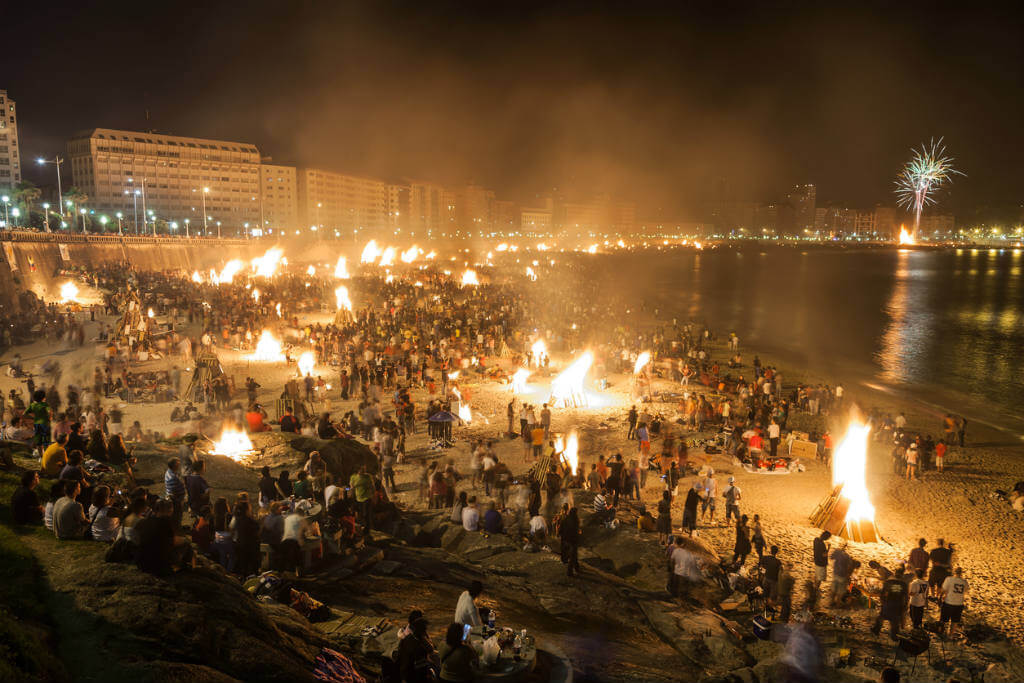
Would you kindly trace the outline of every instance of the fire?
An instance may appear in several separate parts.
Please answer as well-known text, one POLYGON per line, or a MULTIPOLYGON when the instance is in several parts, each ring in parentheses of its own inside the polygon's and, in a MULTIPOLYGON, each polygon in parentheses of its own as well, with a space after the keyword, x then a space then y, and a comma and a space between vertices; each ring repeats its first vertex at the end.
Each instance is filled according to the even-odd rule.
POLYGON ((147 311, 147 317, 152 319, 155 315, 154 311, 150 306, 147 311))
POLYGON ((347 287, 343 286, 339 286, 335 291, 337 306, 339 310, 344 309, 351 312, 353 308, 347 287))
POLYGON ((694 245, 697 250, 702 250, 703 246, 702 242, 698 241, 694 241, 694 245))
POLYGON ((282 317, 281 309, 281 305, 282 304, 278 303, 275 306, 275 310, 278 317, 282 317))
POLYGON ((900 225, 900 231, 898 241, 899 245, 916 245, 916 240, 913 234, 908 231, 904 225, 900 225))
POLYGON ((512 390, 513 394, 523 394, 528 393, 527 383, 526 382, 528 378, 532 373, 526 368, 520 368, 512 375, 511 382, 512 390))
POLYGON ((254 300, 254 301, 258 303, 260 299, 260 292, 258 288, 254 288, 252 292, 252 296, 254 300))
POLYGON ((449 380, 455 380, 459 378, 460 372, 459 370, 456 370, 449 372, 448 375, 449 380))
POLYGON ((621 239, 619 239, 616 244, 619 248, 623 248, 626 246, 624 241, 621 239))
POLYGON ((254 352, 249 358, 253 360, 273 362, 285 361, 281 344, 273 335, 269 330, 263 330, 258 341, 254 352))
POLYGON ((309 265, 307 269, 307 275, 311 276, 315 275, 316 269, 314 265, 309 265))
POLYGON ((382 253, 379 264, 382 267, 392 266, 394 264, 396 255, 396 248, 388 246, 382 253))
POLYGON ((315 365, 315 355, 310 351, 305 351, 300 356, 297 362, 300 375, 304 377, 307 376, 312 375, 315 365))
POLYGON ((375 240, 370 240, 365 246, 362 252, 360 261, 362 263, 373 264, 382 253, 375 240))
POLYGON ((846 434, 834 452, 832 465, 834 486, 842 485, 842 496, 850 500, 850 504, 846 517, 847 524, 861 520, 873 522, 875 513, 866 485, 866 467, 868 435, 871 427, 856 420, 851 423, 846 434))
POLYGON ((437 255, 435 251, 432 251, 427 254, 426 253, 425 259, 430 260, 431 260, 435 259, 437 255))
POLYGON ((461 285, 464 286, 471 285, 476 286, 480 284, 479 280, 475 271, 471 269, 467 269, 463 274, 461 280, 461 285))
POLYGON ((575 429, 569 432, 563 444, 562 436, 557 438, 555 446, 556 451, 560 451, 562 459, 570 469, 573 475, 577 474, 579 464, 578 455, 578 435, 575 429))
POLYGON ((60 286, 61 303, 73 303, 77 302, 77 298, 79 293, 79 289, 72 281, 68 281, 60 286))
POLYGON ((546 245, 546 244, 542 242, 537 244, 537 250, 541 251, 545 251, 549 249, 548 245, 546 245))
POLYGON ((542 340, 538 340, 533 343, 531 347, 534 363, 538 366, 540 365, 542 356, 547 354, 547 348, 545 342, 542 340))
POLYGON ((385 283, 388 284, 392 283, 394 280, 394 275, 388 272, 385 278, 385 283))
POLYGON ((500 243, 496 248, 495 250, 499 252, 503 252, 507 251, 509 247, 507 243, 500 243))
POLYGON ((230 284, 233 280, 234 276, 243 269, 244 263, 238 259, 233 259, 227 262, 219 275, 211 268, 211 281, 215 284, 230 284))
POLYGON ((338 279, 350 279, 350 276, 347 270, 347 262, 345 256, 339 256, 334 272, 334 277, 338 279))
POLYGON ((422 252, 420 248, 414 245, 407 250, 401 253, 400 257, 402 262, 407 263, 411 263, 415 261, 422 252))
POLYGON ((226 456, 238 462, 244 461, 247 454, 251 453, 254 449, 253 445, 248 435, 244 432, 230 427, 228 427, 223 430, 220 438, 213 442, 213 446, 208 453, 212 454, 226 456))
POLYGON ((650 361, 651 355, 649 351, 643 351, 638 357, 635 363, 634 368, 634 374, 639 374, 650 361))
POLYGON ((566 407, 580 407, 588 405, 588 401, 584 388, 585 377, 593 362, 593 354, 588 350, 554 379, 551 385, 551 404, 566 407))
POLYGON ((201 274, 197 271, 194 271, 191 277, 191 280, 196 283, 202 283, 202 278, 201 274))
POLYGON ((587 253, 592 254, 596 254, 598 248, 598 244, 591 244, 586 250, 587 253))
POLYGON ((526 268, 526 277, 532 281, 537 281, 537 276, 535 272, 532 267, 528 266, 526 268))
POLYGON ((473 419, 471 409, 468 403, 465 403, 460 400, 458 411, 459 418, 463 421, 467 423, 471 423, 473 419))
POLYGON ((283 251, 277 248, 271 248, 265 252, 263 256, 253 259, 251 263, 256 275, 262 277, 273 277, 279 265, 282 261, 283 251))

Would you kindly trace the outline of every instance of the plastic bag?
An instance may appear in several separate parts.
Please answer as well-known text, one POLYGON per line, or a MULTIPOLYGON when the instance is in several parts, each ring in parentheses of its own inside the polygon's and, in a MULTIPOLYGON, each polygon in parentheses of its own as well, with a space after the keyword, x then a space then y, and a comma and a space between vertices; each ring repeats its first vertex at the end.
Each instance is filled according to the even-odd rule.
POLYGON ((482 661, 487 665, 491 665, 497 661, 500 655, 501 649, 496 636, 492 636, 483 642, 483 650, 481 656, 482 661))

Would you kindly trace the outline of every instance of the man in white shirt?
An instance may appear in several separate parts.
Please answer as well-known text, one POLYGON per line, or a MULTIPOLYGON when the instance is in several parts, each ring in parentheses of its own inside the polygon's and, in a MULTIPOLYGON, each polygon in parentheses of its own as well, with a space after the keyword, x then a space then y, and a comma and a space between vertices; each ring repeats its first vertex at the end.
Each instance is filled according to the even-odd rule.
POLYGON ((714 477, 714 470, 709 468, 707 476, 703 483, 703 487, 705 491, 705 495, 702 501, 701 514, 701 522, 710 508, 710 517, 709 521, 713 524, 715 520, 716 500, 718 492, 718 485, 717 481, 714 477))
POLYGON ((474 496, 469 498, 467 506, 462 511, 462 524, 465 530, 474 532, 479 530, 479 512, 477 506, 477 498, 474 496))
POLYGON ((740 517, 739 501, 741 497, 741 491, 739 487, 735 485, 735 477, 730 476, 728 480, 728 485, 723 492, 723 498, 726 504, 726 522, 728 523, 733 516, 738 522, 740 517))
POLYGON ((331 483, 325 487, 324 492, 325 501, 325 505, 329 507, 334 497, 340 494, 341 490, 339 486, 335 483, 331 483))
POLYGON ((950 622, 950 636, 959 629, 964 608, 964 603, 968 588, 968 582, 962 577, 963 571, 961 567, 957 567, 953 575, 946 578, 941 587, 943 602, 941 606, 940 618, 941 630, 945 631, 945 625, 950 622))
POLYGON ((479 611, 475 602, 475 598, 481 594, 483 586, 480 581, 473 581, 468 589, 461 594, 458 600, 454 618, 454 622, 470 626, 473 631, 481 631, 483 624, 479 611))
POLYGON ((924 578, 924 570, 918 569, 915 573, 916 578, 909 584, 909 612, 912 624, 914 628, 921 628, 924 614, 927 605, 928 589, 928 583, 924 578))
POLYGON ((529 524, 529 529, 530 535, 542 543, 546 541, 547 533, 547 525, 546 520, 542 515, 538 514, 531 518, 529 524))
POLYGON ((776 458, 781 434, 781 427, 773 418, 768 428, 768 434, 770 446, 770 451, 772 459, 776 458))
POLYGON ((698 582, 702 580, 702 576, 696 554, 682 547, 683 538, 680 534, 675 540, 675 546, 672 550, 670 557, 673 568, 670 587, 673 595, 678 595, 682 582, 698 582))

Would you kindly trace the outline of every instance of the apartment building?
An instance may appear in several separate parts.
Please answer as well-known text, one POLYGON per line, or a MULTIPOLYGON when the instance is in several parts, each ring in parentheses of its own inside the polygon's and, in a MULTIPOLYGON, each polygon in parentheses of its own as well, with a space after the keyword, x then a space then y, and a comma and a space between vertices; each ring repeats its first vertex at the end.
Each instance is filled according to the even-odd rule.
POLYGON ((8 192, 21 182, 21 156, 19 146, 16 104, 8 95, 7 90, 0 90, 0 190, 8 192))

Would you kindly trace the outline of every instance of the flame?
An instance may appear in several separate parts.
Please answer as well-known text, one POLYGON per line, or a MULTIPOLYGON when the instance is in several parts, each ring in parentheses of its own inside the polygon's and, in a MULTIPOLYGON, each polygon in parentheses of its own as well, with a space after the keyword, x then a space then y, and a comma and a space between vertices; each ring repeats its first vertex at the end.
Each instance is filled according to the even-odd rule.
POLYGON ((702 250, 703 246, 702 242, 698 241, 694 241, 694 245, 697 250, 702 250))
POLYGON ((455 380, 459 378, 460 372, 459 370, 456 370, 449 372, 448 375, 449 380, 455 380))
POLYGON ((467 423, 471 423, 473 418, 472 417, 472 413, 469 404, 465 403, 460 400, 458 411, 459 418, 463 421, 467 423))
POLYGON ((307 275, 311 276, 315 275, 316 269, 314 265, 309 265, 307 269, 307 275))
POLYGON ((618 247, 623 248, 625 247, 625 244, 623 240, 621 239, 619 239, 616 244, 617 244, 618 247))
POLYGON ((545 251, 549 249, 548 245, 546 245, 546 244, 542 242, 537 244, 536 248, 540 251, 545 251))
POLYGON ((61 285, 60 287, 61 303, 73 303, 77 302, 77 298, 79 293, 79 289, 71 280, 61 285))
POLYGON ((382 253, 379 264, 382 267, 390 266, 394 264, 396 255, 396 248, 388 246, 382 253))
POLYGON ((859 520, 873 521, 875 512, 866 485, 867 442, 870 426, 854 420, 850 425, 846 434, 833 454, 833 486, 842 484, 842 496, 849 499, 850 503, 846 518, 847 522, 859 520))
POLYGON ((297 362, 300 375, 304 377, 312 374, 315 366, 315 355, 310 351, 305 351, 300 356, 297 362))
POLYGON ((394 275, 390 273, 388 273, 385 278, 385 283, 388 284, 392 283, 394 280, 394 275))
POLYGON ((154 318, 154 311, 150 306, 147 311, 147 317, 150 318, 154 318))
POLYGON ((339 256, 334 272, 334 277, 338 279, 349 279, 350 276, 347 270, 347 262, 345 256, 339 256))
POLYGON ((537 276, 535 272, 532 267, 528 266, 526 268, 526 277, 532 281, 537 281, 537 276))
POLYGON ((215 284, 230 284, 233 280, 234 276, 244 268, 244 263, 238 259, 233 259, 227 262, 219 275, 215 271, 211 269, 211 281, 215 284))
POLYGON ((471 285, 475 286, 480 284, 479 280, 475 271, 471 269, 467 269, 463 274, 461 280, 461 285, 464 286, 471 285))
POLYGON ((542 340, 538 340, 532 344, 531 349, 533 356, 534 363, 539 366, 541 356, 547 354, 547 348, 545 342, 542 340))
POLYGON ((430 260, 431 260, 435 259, 437 255, 435 251, 432 251, 427 254, 426 253, 425 259, 430 260))
POLYGON ((223 430, 219 439, 213 442, 213 446, 208 453, 225 456, 239 462, 244 461, 247 454, 254 450, 253 445, 248 435, 244 432, 231 427, 228 427, 223 430))
POLYGON ((643 351, 638 357, 635 363, 634 368, 634 374, 639 374, 650 361, 651 355, 649 351, 643 351))
POLYGON ((496 248, 495 250, 499 252, 503 252, 507 251, 509 247, 507 243, 500 243, 496 248))
POLYGON ((273 277, 279 265, 282 261, 283 251, 277 248, 271 248, 265 252, 263 256, 253 259, 251 263, 253 269, 256 275, 262 277, 273 277))
POLYGON ((551 395, 550 404, 566 407, 578 407, 588 405, 588 399, 584 389, 584 381, 587 373, 593 362, 593 355, 590 351, 586 351, 574 362, 553 380, 551 387, 551 395))
POLYGON ((335 291, 337 306, 339 310, 344 309, 351 312, 353 309, 352 303, 346 286, 339 286, 335 291))
POLYGON ((402 262, 407 263, 411 263, 415 261, 422 252, 421 249, 414 245, 407 250, 401 253, 400 257, 402 262))
POLYGON ((252 296, 254 300, 254 301, 258 303, 260 299, 260 292, 258 288, 254 288, 252 292, 252 296))
POLYGON ((194 271, 191 277, 191 280, 196 283, 202 283, 202 278, 201 274, 197 271, 194 271))
POLYGON ((909 232, 904 225, 900 225, 900 231, 898 241, 899 245, 916 245, 916 240, 911 232, 909 232))
POLYGON ((362 252, 360 261, 363 263, 373 264, 382 253, 375 240, 370 240, 365 246, 362 252))
POLYGON ((568 465, 573 475, 577 474, 579 464, 578 457, 578 435, 576 430, 572 428, 564 441, 560 435, 556 440, 555 445, 556 452, 560 452, 562 460, 568 465))
POLYGON ((526 381, 531 374, 531 371, 526 368, 519 368, 513 375, 511 381, 512 390, 513 394, 523 394, 528 393, 528 390, 526 381))
POLYGON ((266 329, 262 331, 253 354, 248 358, 252 360, 276 362, 285 360, 280 342, 276 339, 270 331, 266 329))
POLYGON ((596 254, 598 248, 598 244, 591 244, 586 250, 587 253, 592 254, 596 254))

